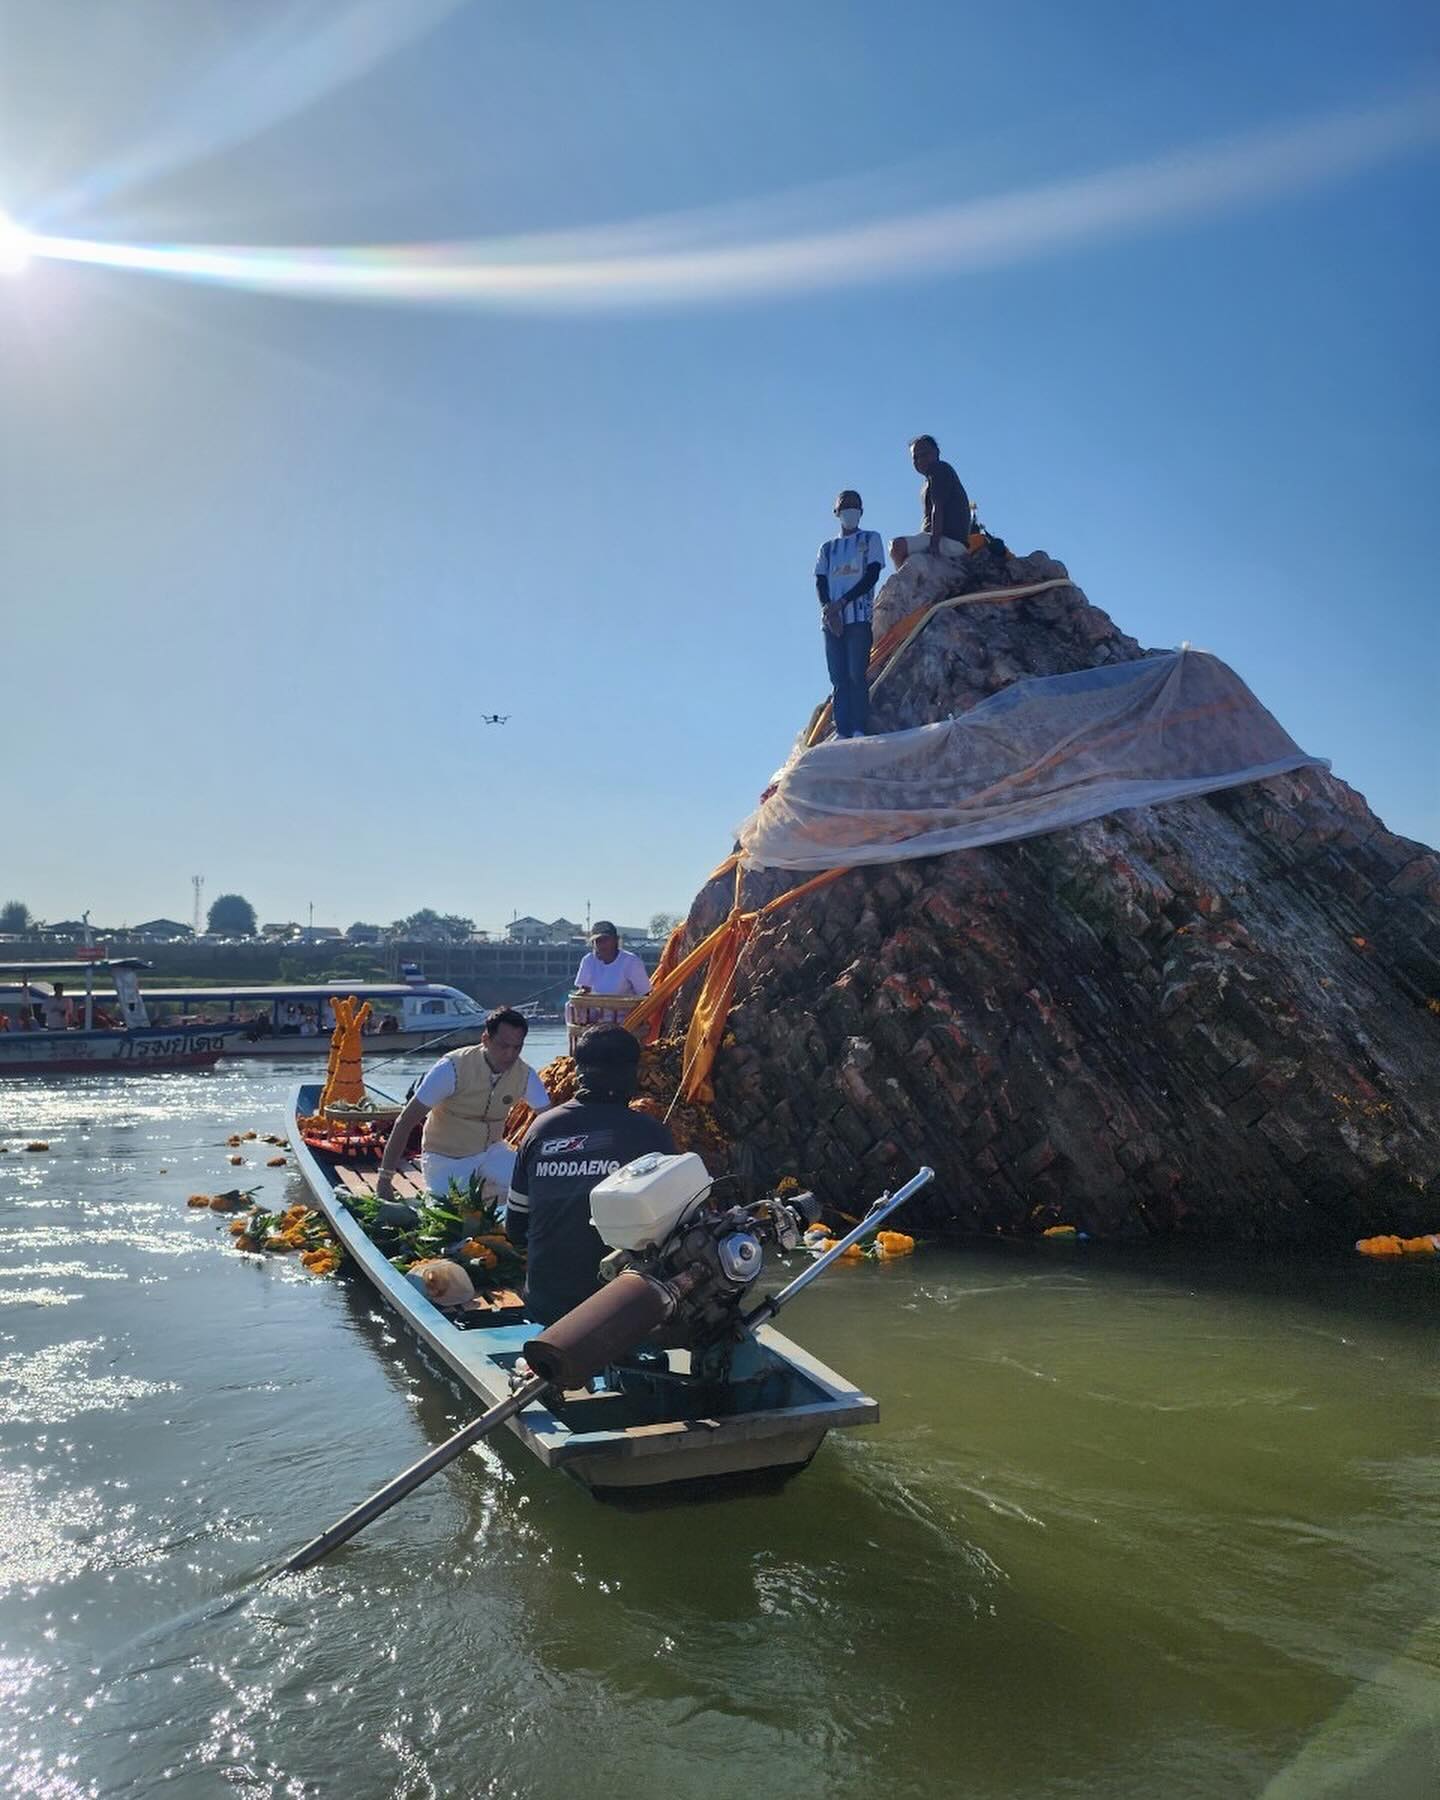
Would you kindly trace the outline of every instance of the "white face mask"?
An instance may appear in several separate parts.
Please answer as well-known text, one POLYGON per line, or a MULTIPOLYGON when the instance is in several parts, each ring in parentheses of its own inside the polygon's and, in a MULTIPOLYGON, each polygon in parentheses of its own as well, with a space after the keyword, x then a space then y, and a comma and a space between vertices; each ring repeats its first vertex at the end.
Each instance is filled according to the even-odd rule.
POLYGON ((840 510, 837 515, 842 531, 848 535, 856 530, 860 522, 861 512, 859 508, 846 508, 840 510))

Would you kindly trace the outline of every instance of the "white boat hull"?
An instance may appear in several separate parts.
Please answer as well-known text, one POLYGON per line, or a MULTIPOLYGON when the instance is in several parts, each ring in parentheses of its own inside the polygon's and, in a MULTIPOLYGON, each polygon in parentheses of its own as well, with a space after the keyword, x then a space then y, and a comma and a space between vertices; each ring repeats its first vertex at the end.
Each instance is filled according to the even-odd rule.
MULTIPOLYGON (((467 1045, 480 1043, 485 1024, 482 1017, 472 1026, 462 1027, 442 1034, 436 1031, 400 1031, 366 1035, 362 1040, 363 1051, 369 1057, 389 1056, 433 1046, 437 1055, 467 1045)), ((332 1041, 329 1033, 300 1036, 295 1034, 269 1035, 251 1038, 241 1035, 227 1038, 223 1057, 259 1056, 287 1060, 293 1057, 328 1057, 332 1041)))
POLYGON ((211 1067, 223 1053, 236 1028, 216 1025, 0 1033, 0 1075, 36 1075, 91 1072, 136 1073, 159 1069, 211 1067))

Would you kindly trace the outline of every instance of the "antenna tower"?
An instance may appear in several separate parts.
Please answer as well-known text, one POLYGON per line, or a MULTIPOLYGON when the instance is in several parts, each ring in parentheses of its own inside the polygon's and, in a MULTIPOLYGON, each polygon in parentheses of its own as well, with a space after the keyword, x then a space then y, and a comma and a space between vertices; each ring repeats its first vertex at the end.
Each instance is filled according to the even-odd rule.
POLYGON ((194 935, 200 937, 202 929, 202 903, 205 880, 204 875, 195 875, 191 878, 193 893, 193 899, 192 922, 194 935))

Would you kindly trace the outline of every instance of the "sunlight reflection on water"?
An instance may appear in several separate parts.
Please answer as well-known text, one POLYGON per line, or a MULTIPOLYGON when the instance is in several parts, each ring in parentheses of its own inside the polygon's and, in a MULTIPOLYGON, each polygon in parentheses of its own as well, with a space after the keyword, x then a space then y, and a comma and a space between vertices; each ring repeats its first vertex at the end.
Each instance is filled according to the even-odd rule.
POLYGON ((555 1795, 591 1768, 637 1800, 760 1794, 1045 1796, 1255 1793, 1414 1633, 1440 1577, 1440 1468, 1431 1427, 1436 1270, 1078 1247, 925 1248, 911 1262, 840 1270, 791 1315, 798 1339, 883 1399, 882 1425, 831 1443, 783 1496, 632 1516, 610 1511, 528 1461, 508 1440, 484 1445, 319 1569, 259 1588, 258 1573, 471 1415, 467 1399, 363 1291, 232 1250, 220 1216, 185 1208, 187 1193, 254 1184, 267 1204, 295 1194, 292 1172, 226 1162, 231 1131, 280 1129, 286 1088, 315 1068, 245 1063, 213 1074, 9 1087, 6 1101, 51 1152, 0 1157, 0 1749, 16 1792, 63 1796, 178 1792, 555 1795))

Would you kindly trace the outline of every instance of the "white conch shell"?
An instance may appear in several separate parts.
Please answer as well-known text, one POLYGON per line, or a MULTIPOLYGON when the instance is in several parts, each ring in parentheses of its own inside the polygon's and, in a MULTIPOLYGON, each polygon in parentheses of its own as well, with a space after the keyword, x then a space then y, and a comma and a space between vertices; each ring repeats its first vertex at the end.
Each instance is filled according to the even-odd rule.
POLYGON ((469 1276, 461 1266, 451 1260, 436 1258, 413 1265, 408 1274, 419 1278, 429 1299, 438 1307, 457 1307, 465 1304, 475 1297, 475 1289, 469 1276))

